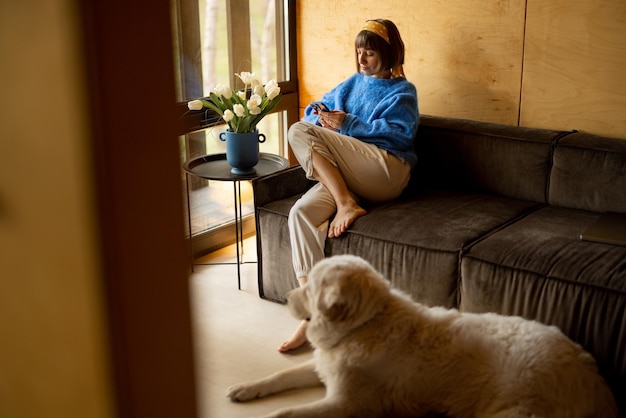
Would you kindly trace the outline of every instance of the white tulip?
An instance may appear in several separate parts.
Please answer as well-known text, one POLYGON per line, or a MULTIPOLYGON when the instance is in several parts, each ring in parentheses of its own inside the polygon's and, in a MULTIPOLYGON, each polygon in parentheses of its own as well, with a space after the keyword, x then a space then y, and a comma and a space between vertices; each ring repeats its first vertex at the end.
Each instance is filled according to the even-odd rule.
POLYGON ((278 84, 276 80, 274 79, 270 80, 265 84, 265 89, 266 91, 274 87, 278 87, 278 84))
POLYGON ((263 96, 264 92, 265 92, 264 88, 261 84, 257 84, 257 85, 253 87, 253 94, 260 96, 263 96))
POLYGON ((245 114, 245 109, 243 105, 239 104, 235 104, 233 107, 233 110, 236 116, 237 115, 239 117, 243 117, 245 114))
POLYGON ((228 109, 224 112, 223 117, 223 118, 226 122, 230 122, 234 117, 234 112, 229 109, 228 109))
POLYGON ((230 99, 232 96, 232 91, 228 86, 224 86, 224 85, 219 84, 215 86, 214 90, 213 90, 216 95, 223 97, 226 99, 230 99))
POLYGON ((200 110, 203 108, 203 104, 201 100, 193 100, 188 102, 188 109, 191 110, 200 110))
POLYGON ((281 90, 280 87, 276 86, 272 87, 269 89, 268 90, 266 85, 266 92, 268 99, 272 100, 279 95, 281 90))
POLYGON ((240 78, 245 85, 251 85, 255 79, 255 74, 250 72, 242 72, 239 74, 234 74, 236 75, 240 78))
POLYGON ((258 107, 260 106, 262 102, 262 98, 261 96, 257 94, 253 94, 248 101, 247 104, 248 109, 250 109, 254 107, 258 107))

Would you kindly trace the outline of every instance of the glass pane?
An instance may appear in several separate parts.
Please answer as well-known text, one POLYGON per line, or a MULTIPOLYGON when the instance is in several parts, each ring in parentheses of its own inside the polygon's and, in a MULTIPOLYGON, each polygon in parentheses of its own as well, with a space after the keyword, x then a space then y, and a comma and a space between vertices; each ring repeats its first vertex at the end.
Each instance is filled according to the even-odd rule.
MULTIPOLYGON (((189 205, 190 225, 193 236, 204 233, 209 231, 226 225, 234 220, 234 194, 232 182, 209 181, 204 181, 206 186, 195 189, 189 189, 189 205)), ((253 203, 252 190, 250 182, 241 182, 242 214, 246 216, 253 213, 253 203)))
POLYGON ((276 19, 275 0, 268 0, 262 1, 254 0, 250 0, 250 32, 251 36, 252 70, 260 81, 264 83, 272 79, 278 79, 277 72, 276 30, 276 19))
POLYGON ((235 68, 230 69, 228 60, 229 54, 226 2, 222 0, 199 0, 199 14, 201 37, 202 74, 204 96, 208 95, 216 84, 228 85, 232 73, 238 73, 249 68, 254 72, 259 80, 264 83, 272 79, 279 79, 278 74, 277 33, 275 0, 250 0, 250 33, 251 55, 248 65, 242 65, 234 64, 235 68))
POLYGON ((229 85, 230 73, 228 58, 229 54, 228 47, 228 32, 225 0, 199 0, 199 11, 202 66, 202 75, 204 96, 207 96, 216 84, 220 84, 229 85))
POLYGON ((275 112, 264 117, 257 127, 259 132, 264 134, 267 140, 259 146, 261 152, 284 155, 281 137, 281 126, 284 115, 280 112, 275 112))

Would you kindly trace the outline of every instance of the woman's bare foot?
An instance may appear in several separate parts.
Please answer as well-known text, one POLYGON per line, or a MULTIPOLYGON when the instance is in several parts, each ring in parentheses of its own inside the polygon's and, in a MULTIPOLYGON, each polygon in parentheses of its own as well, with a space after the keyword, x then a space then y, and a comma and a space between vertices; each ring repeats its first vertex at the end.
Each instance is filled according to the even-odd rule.
POLYGON ((340 207, 339 206, 335 216, 329 227, 328 233, 328 237, 331 238, 337 237, 347 230, 354 221, 360 217, 366 215, 366 210, 364 209, 354 202, 354 203, 340 207))
POLYGON ((290 339, 284 342, 279 346, 278 351, 282 353, 298 348, 304 344, 307 340, 306 335, 307 321, 302 321, 290 339))

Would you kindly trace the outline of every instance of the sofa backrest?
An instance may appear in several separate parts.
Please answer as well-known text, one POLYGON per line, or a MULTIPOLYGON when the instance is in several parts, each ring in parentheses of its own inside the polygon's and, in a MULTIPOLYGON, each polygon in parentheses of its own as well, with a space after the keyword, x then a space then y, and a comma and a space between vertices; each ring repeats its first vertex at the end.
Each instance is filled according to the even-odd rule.
POLYGON ((626 213, 626 139, 607 138, 584 133, 575 133, 564 137, 559 140, 554 150, 553 166, 549 181, 549 194, 548 201, 551 205, 575 208, 599 212, 619 212, 626 213))
POLYGON ((422 115, 414 145, 418 156, 418 163, 414 171, 410 185, 412 194, 431 187, 460 188, 494 193, 505 196, 544 203, 547 203, 547 188, 551 162, 552 144, 564 133, 557 131, 511 126, 477 121, 422 115))

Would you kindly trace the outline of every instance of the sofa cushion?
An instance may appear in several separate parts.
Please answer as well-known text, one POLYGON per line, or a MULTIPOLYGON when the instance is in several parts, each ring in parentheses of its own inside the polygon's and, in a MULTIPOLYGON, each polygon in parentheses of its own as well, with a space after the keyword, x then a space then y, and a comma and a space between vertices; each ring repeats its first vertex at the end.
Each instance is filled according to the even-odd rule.
POLYGON ((391 203, 373 209, 365 216, 356 220, 347 232, 338 238, 326 241, 328 254, 353 254, 365 258, 397 287, 409 293, 419 302, 432 306, 458 307, 458 284, 460 279, 459 262, 465 247, 481 237, 536 208, 536 203, 489 194, 465 192, 452 193, 440 192, 391 203))
POLYGON ((563 132, 540 129, 524 128, 498 124, 492 124, 468 120, 428 116, 421 117, 415 146, 419 159, 411 184, 411 189, 420 189, 438 187, 475 190, 499 194, 508 197, 546 203, 546 187, 551 157, 551 146, 563 132))
POLYGON ((517 315, 555 325, 593 354, 604 374, 614 387, 626 388, 626 247, 580 241, 579 235, 600 216, 596 213, 555 207, 545 207, 487 237, 470 248, 462 261, 461 310, 475 312, 493 312, 509 315, 517 315))
POLYGON ((551 205, 589 210, 599 212, 626 212, 626 155, 626 140, 618 140, 582 133, 578 133, 564 137, 560 140, 554 151, 554 162, 549 187, 549 201, 551 205))

